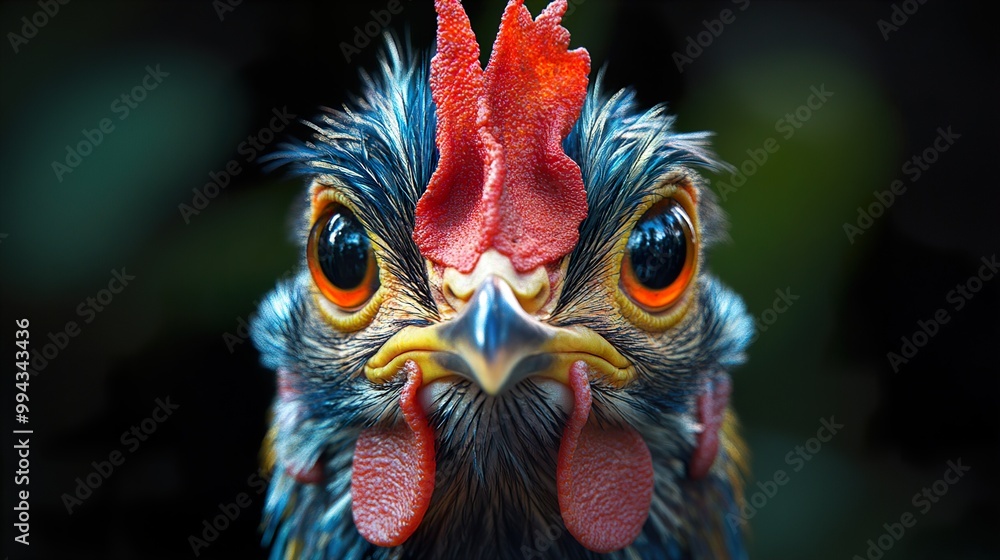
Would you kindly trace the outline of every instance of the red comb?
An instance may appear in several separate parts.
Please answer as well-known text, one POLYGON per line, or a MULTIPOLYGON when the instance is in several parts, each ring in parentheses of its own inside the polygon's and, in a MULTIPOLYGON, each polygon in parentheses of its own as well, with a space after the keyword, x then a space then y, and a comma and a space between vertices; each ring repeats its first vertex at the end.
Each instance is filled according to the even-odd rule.
POLYGON ((567 8, 566 0, 555 0, 533 21, 522 0, 511 0, 505 10, 487 69, 483 71, 479 63, 479 49, 467 15, 458 0, 435 0, 438 17, 437 53, 432 61, 430 82, 437 113, 437 144, 440 162, 417 206, 414 238, 424 256, 437 263, 469 273, 482 253, 492 246, 510 259, 516 271, 525 272, 564 257, 578 242, 578 226, 588 212, 580 168, 563 152, 562 143, 578 117, 585 97, 591 59, 584 49, 567 51, 570 35, 559 23, 567 8))

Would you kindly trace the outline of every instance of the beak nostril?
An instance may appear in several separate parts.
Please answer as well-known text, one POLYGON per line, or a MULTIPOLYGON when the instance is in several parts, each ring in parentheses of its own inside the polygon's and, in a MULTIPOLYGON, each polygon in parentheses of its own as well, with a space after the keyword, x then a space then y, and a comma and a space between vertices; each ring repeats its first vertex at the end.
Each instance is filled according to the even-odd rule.
POLYGON ((515 295, 523 309, 529 314, 533 314, 540 310, 549 299, 550 288, 547 274, 545 274, 544 269, 536 269, 535 273, 541 271, 544 277, 542 282, 532 277, 532 281, 527 283, 523 290, 516 286, 512 286, 515 295))
MULTIPOLYGON (((468 300, 468 296, 464 297, 464 298, 457 295, 454 290, 451 283, 446 280, 442 282, 442 293, 445 300, 451 307, 454 311, 460 311, 468 300)), ((447 271, 445 276, 447 280, 447 271)))

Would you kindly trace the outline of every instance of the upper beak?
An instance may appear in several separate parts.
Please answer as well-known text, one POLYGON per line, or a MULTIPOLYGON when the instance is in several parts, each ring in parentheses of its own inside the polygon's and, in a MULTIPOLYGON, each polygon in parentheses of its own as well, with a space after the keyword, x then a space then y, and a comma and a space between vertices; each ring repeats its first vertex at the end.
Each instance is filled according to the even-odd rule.
POLYGON ((481 281, 458 316, 451 320, 424 327, 408 326, 393 335, 365 365, 364 372, 369 381, 381 383, 397 377, 406 362, 413 361, 420 367, 423 385, 439 378, 456 375, 469 379, 490 395, 500 395, 531 375, 544 376, 568 384, 570 366, 577 361, 585 361, 594 373, 610 385, 622 387, 635 377, 635 367, 600 335, 582 326, 560 327, 549 325, 528 314, 522 307, 509 284, 500 277, 489 275, 481 281))
POLYGON ((527 377, 548 368, 554 359, 544 351, 549 342, 555 338, 555 329, 539 322, 525 312, 507 283, 495 276, 490 276, 476 290, 469 303, 458 317, 441 328, 439 336, 454 349, 452 353, 441 354, 437 358, 446 369, 474 381, 489 395, 498 395, 527 377))

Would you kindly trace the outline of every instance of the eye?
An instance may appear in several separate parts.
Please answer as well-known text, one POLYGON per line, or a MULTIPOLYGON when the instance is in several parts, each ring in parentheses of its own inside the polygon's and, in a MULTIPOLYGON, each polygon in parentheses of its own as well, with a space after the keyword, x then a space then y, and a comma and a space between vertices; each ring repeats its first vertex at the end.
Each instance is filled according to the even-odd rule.
POLYGON ((357 218, 344 206, 334 206, 320 217, 313 227, 308 240, 307 253, 308 265, 313 278, 325 297, 344 311, 356 311, 369 300, 379 287, 378 269, 369 237, 357 218))
POLYGON ((693 276, 697 251, 692 224, 683 207, 674 199, 668 199, 651 208, 637 222, 629 237, 622 262, 620 281, 623 291, 637 304, 650 313, 664 311, 676 302, 684 292, 693 276))

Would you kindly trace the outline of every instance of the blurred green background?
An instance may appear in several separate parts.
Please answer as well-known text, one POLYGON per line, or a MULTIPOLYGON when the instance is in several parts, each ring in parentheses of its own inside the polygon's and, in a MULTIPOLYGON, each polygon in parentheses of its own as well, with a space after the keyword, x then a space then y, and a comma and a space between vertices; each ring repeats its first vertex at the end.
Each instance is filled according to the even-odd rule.
MULTIPOLYGON (((754 475, 763 483, 783 469, 791 479, 750 519, 753 558, 852 558, 908 511, 917 511, 910 498, 942 477, 949 460, 960 459, 972 469, 884 554, 884 558, 997 558, 1000 377, 995 352, 1000 281, 989 282, 957 312, 947 295, 1000 249, 1000 191, 995 187, 997 43, 992 23, 978 4, 934 2, 662 2, 574 0, 565 21, 575 45, 587 47, 611 90, 632 85, 645 105, 668 101, 679 131, 713 130, 721 158, 753 173, 710 177, 731 220, 731 240, 710 253, 713 271, 743 295, 753 315, 767 319, 745 366, 735 373, 735 400, 752 450, 754 475), (909 363, 894 371, 886 358, 941 307, 952 316, 909 363), (908 187, 853 243, 844 228, 897 179, 908 187), (845 426, 796 473, 786 455, 807 442, 830 416, 845 426), (960 137, 917 177, 905 164, 934 144, 940 126, 960 137), (778 289, 799 296, 785 312, 769 316, 778 289)), ((262 295, 298 260, 286 227, 293 208, 303 197, 302 185, 247 160, 244 141, 268 127, 275 108, 306 119, 323 106, 338 107, 359 84, 357 72, 374 64, 379 46, 356 44, 348 61, 343 49, 386 3, 204 2, 71 2, 43 18, 36 2, 7 2, 1 6, 3 81, 0 100, 4 129, 0 159, 0 279, 4 340, 13 340, 13 318, 29 317, 35 349, 76 320, 81 330, 54 357, 32 361, 32 425, 36 429, 32 479, 32 556, 4 539, 11 558, 176 558, 189 556, 188 536, 240 492, 252 492, 253 504, 200 557, 264 558, 256 530, 262 499, 249 485, 274 383, 240 330, 262 295), (121 446, 120 433, 142 420, 165 394, 181 406, 90 498, 68 515, 62 499, 80 476, 121 446), (241 169, 196 215, 179 209, 234 159, 241 169), (80 313, 122 267, 136 278, 97 314, 80 313), (54 170, 104 119, 114 126, 70 172, 54 170), (142 84, 150 65, 167 75, 124 115, 121 97, 142 84)), ((431 1, 405 1, 386 27, 425 49, 433 43, 434 19, 431 1)), ((466 2, 485 56, 505 2, 466 2)), ((295 124, 282 128, 266 148, 308 130, 295 124)), ((545 2, 528 1, 534 14, 545 2)))

